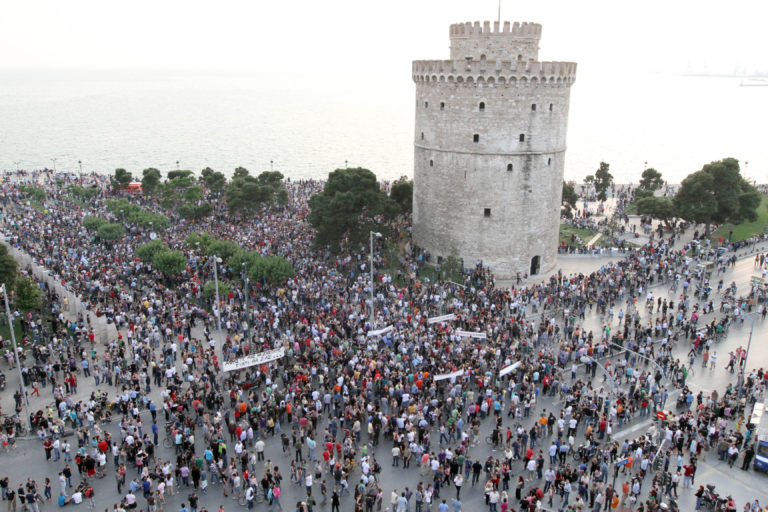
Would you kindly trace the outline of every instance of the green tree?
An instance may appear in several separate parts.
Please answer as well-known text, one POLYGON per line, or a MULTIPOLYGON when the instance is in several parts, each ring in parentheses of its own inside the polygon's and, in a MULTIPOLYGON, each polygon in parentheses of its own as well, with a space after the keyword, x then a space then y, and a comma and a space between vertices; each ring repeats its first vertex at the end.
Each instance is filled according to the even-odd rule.
POLYGON ((233 179, 238 178, 244 178, 250 175, 249 171, 246 168, 242 167, 236 167, 233 174, 233 179))
POLYGON ((309 221, 316 230, 315 245, 330 245, 335 252, 344 238, 348 236, 351 243, 358 244, 367 239, 369 230, 381 231, 379 220, 391 220, 399 210, 397 203, 390 199, 377 183, 375 174, 364 168, 350 168, 346 169, 338 169, 330 173, 323 191, 311 197, 309 202, 310 210, 309 221))
POLYGON ((124 188, 132 182, 133 178, 132 173, 129 172, 122 168, 117 168, 115 171, 114 177, 111 179, 113 188, 124 188))
POLYGON ((169 250, 168 246, 162 241, 157 239, 146 243, 136 248, 135 255, 143 261, 146 262, 152 262, 156 254, 163 251, 169 250))
POLYGON ((761 201, 760 193, 741 176, 738 160, 730 157, 704 165, 701 170, 691 174, 684 179, 673 201, 678 217, 691 222, 705 224, 705 234, 709 233, 711 224, 731 223, 737 224, 746 220, 754 221, 758 218, 757 210, 761 201))
POLYGON ((87 216, 82 219, 82 224, 87 230, 92 231, 97 231, 101 226, 109 223, 108 220, 100 217, 92 216, 87 216))
POLYGON ((291 262, 281 256, 267 256, 255 260, 254 265, 249 271, 249 276, 252 280, 270 284, 272 286, 284 283, 284 281, 293 276, 294 270, 291 262))
POLYGON ((238 271, 244 267, 250 276, 251 271, 258 263, 258 262, 262 257, 257 251, 249 251, 242 249, 240 249, 229 259, 228 264, 234 271, 238 271))
POLYGON ((9 254, 8 247, 4 244, 0 244, 0 284, 5 284, 8 290, 13 289, 14 284, 18 276, 18 264, 14 258, 9 254))
POLYGON ((19 185, 18 189, 20 193, 23 197, 28 198, 34 199, 38 201, 44 201, 47 195, 44 190, 35 186, 19 185))
POLYGON ((443 260, 442 269, 444 273, 444 278, 448 280, 455 280, 461 277, 461 262, 458 251, 455 247, 452 247, 450 252, 447 257, 443 260))
POLYGON ((125 229, 122 224, 116 223, 108 223, 100 226, 97 231, 98 236, 103 240, 109 242, 113 242, 122 238, 125 234, 125 229))
POLYGON ((220 193, 226 187, 226 178, 223 173, 214 170, 209 167, 207 167, 201 171, 201 180, 210 191, 214 193, 220 193))
POLYGON ((400 207, 400 211, 404 214, 409 214, 412 212, 413 196, 413 181, 409 180, 401 180, 391 186, 390 198, 396 202, 400 207))
POLYGON ((256 178, 242 172, 238 173, 236 169, 236 176, 227 188, 225 196, 227 206, 231 213, 245 215, 254 214, 264 205, 270 205, 278 201, 287 201, 287 197, 280 191, 285 189, 282 183, 283 175, 276 171, 267 171, 262 173, 256 178))
POLYGON ((198 246, 205 249, 216 239, 207 233, 203 232, 204 233, 190 233, 185 240, 185 244, 190 248, 198 246))
POLYGON ((654 192, 659 189, 664 185, 664 181, 660 172, 652 168, 648 168, 643 171, 639 185, 639 189, 654 192))
POLYGON ((79 199, 87 201, 99 195, 100 191, 97 186, 89 187, 81 187, 72 185, 67 188, 73 196, 79 199))
POLYGON ((609 170, 609 164, 605 162, 601 162, 599 167, 594 176, 594 184, 597 195, 597 199, 604 202, 607 198, 607 192, 613 182, 613 177, 609 170))
POLYGON ((663 221, 668 224, 677 216, 674 203, 670 197, 662 197, 648 196, 636 200, 637 213, 640 215, 649 215, 654 218, 663 221))
MULTIPOLYGON (((206 300, 210 302, 210 301, 215 300, 216 294, 216 285, 215 281, 209 281, 204 284, 203 289, 203 295, 206 300)), ((226 298, 231 291, 231 287, 229 283, 225 281, 219 281, 218 286, 219 290, 219 298, 226 298)))
POLYGON ((576 208, 576 204, 578 200, 578 196, 575 191, 574 186, 563 181, 561 209, 561 216, 569 219, 573 217, 573 212, 576 208))
POLYGON ((153 259, 153 265, 162 273, 167 277, 174 277, 180 275, 185 270, 187 263, 187 259, 182 252, 175 250, 165 250, 156 253, 153 259))
POLYGON ((210 256, 219 256, 222 260, 227 261, 241 249, 236 243, 226 240, 215 239, 207 246, 206 253, 210 256))
POLYGON ((177 178, 189 178, 193 176, 193 171, 189 170, 172 170, 167 173, 168 180, 171 181, 177 178))
POLYGON ((148 168, 143 170, 143 176, 141 182, 143 191, 148 194, 153 194, 158 188, 159 182, 160 184, 161 174, 159 170, 155 168, 148 168))
POLYGON ((24 312, 40 309, 42 305, 42 294, 40 288, 31 278, 24 276, 20 276, 16 279, 15 286, 15 307, 24 312))

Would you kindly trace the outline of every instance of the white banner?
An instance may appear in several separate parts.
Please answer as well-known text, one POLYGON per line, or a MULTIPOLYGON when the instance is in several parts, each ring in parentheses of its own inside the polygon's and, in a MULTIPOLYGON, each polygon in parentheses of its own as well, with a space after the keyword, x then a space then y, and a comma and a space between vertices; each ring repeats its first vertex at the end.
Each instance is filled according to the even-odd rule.
POLYGON ((453 320, 456 318, 455 314, 451 313, 452 314, 441 315, 443 316, 432 317, 427 319, 427 323, 430 324, 448 321, 453 320))
POLYGON ((273 361, 284 357, 285 353, 285 347, 280 348, 258 353, 254 353, 236 360, 223 363, 223 371, 225 372, 242 369, 253 366, 273 361))
POLYGON ((438 381, 462 376, 464 374, 464 370, 457 370, 457 371, 450 373, 445 374, 437 375, 434 377, 434 381, 438 381))
POLYGON ((519 361, 501 369, 498 376, 502 377, 512 372, 517 369, 521 365, 521 361, 519 361))
POLYGON ((393 326, 391 325, 382 329, 369 331, 367 334, 367 337, 372 337, 382 335, 387 333, 393 330, 393 326))
POLYGON ((461 330, 457 330, 456 333, 459 336, 464 337, 468 337, 478 339, 486 339, 487 337, 486 333, 484 332, 465 331, 461 330))

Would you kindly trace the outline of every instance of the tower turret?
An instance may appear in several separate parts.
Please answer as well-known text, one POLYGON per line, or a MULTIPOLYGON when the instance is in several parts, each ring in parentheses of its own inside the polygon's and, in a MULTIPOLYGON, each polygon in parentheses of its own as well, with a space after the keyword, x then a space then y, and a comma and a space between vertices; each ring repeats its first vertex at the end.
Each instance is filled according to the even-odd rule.
POLYGON ((412 69, 416 90, 413 235, 415 243, 439 258, 457 251, 468 266, 480 260, 500 278, 512 277, 517 273, 537 274, 553 268, 556 262, 570 88, 575 79, 576 64, 569 62, 541 62, 537 60, 541 25, 533 23, 495 24, 476 22, 450 25, 451 61, 414 61, 412 69))

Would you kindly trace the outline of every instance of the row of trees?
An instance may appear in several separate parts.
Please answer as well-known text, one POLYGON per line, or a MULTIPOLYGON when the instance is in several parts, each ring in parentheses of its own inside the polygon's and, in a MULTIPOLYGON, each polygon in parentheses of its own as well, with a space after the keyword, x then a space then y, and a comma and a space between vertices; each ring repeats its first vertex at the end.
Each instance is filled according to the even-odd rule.
MULTIPOLYGON (((214 209, 213 204, 204 197, 206 188, 215 199, 223 196, 230 213, 244 217, 252 216, 264 206, 275 204, 282 206, 288 203, 289 195, 283 184, 283 174, 276 171, 266 171, 254 177, 243 167, 236 168, 229 184, 222 173, 206 167, 198 179, 191 170, 179 170, 169 171, 164 182, 161 172, 155 168, 144 169, 141 180, 143 193, 153 196, 159 196, 161 205, 188 220, 199 219, 210 215, 214 209)), ((133 174, 123 169, 116 169, 112 182, 113 188, 118 189, 124 188, 133 181, 133 174)))
POLYGON ((646 170, 636 193, 637 212, 667 222, 675 218, 703 225, 707 234, 713 224, 731 223, 736 224, 746 221, 754 221, 758 218, 757 210, 761 202, 761 196, 758 190, 746 181, 741 174, 738 160, 731 157, 704 165, 702 169, 687 176, 674 197, 657 197, 652 194, 664 184, 660 173, 652 169, 646 170))
POLYGON ((30 277, 22 276, 18 269, 18 264, 14 258, 9 254, 8 247, 4 244, 0 244, 0 284, 5 285, 10 298, 13 302, 14 308, 24 312, 39 309, 42 305, 42 292, 36 283, 30 277))

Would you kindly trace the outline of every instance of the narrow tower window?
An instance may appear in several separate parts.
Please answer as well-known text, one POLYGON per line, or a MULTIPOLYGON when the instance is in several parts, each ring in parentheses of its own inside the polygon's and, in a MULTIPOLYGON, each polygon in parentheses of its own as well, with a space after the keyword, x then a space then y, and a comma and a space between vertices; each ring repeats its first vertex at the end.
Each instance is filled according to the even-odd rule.
POLYGON ((531 107, 531 109, 532 111, 536 111, 536 104, 532 104, 531 107))
POLYGON ((491 215, 491 209, 489 208, 484 208, 484 217, 490 217, 491 215))
POLYGON ((480 102, 479 105, 479 110, 480 112, 484 112, 485 110, 485 104, 484 102, 480 102))
POLYGON ((525 140, 525 134, 520 134, 519 136, 519 140, 520 142, 524 142, 525 140))
POLYGON ((445 108, 445 104, 446 103, 442 102, 440 104, 440 109, 442 112, 445 108))
POLYGON ((550 112, 553 111, 553 105, 551 102, 549 105, 549 110, 550 112))
POLYGON ((474 134, 473 137, 473 141, 474 143, 478 143, 480 138, 479 134, 474 134))
POLYGON ((430 167, 433 167, 434 163, 432 159, 430 159, 429 163, 430 167))
POLYGON ((427 108, 428 108, 428 103, 426 100, 424 103, 424 107, 427 108))
POLYGON ((421 132, 421 140, 424 140, 424 132, 421 132))
POLYGON ((552 164, 551 163, 552 159, 550 158, 548 158, 548 166, 552 164))
POLYGON ((509 163, 511 164, 507 164, 507 171, 513 171, 513 164, 509 163))

